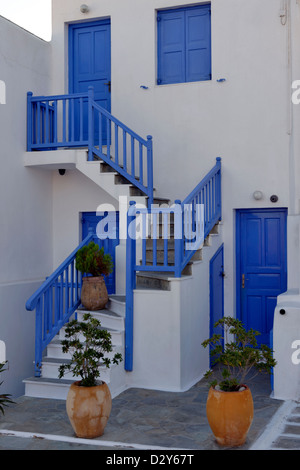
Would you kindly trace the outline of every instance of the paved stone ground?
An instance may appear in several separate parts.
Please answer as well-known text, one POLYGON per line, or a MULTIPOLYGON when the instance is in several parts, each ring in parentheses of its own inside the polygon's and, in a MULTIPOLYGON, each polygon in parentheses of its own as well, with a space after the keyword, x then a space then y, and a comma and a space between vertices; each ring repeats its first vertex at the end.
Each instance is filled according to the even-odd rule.
POLYGON ((279 409, 267 426, 265 430, 253 445, 252 450, 300 450, 300 403, 292 401, 286 401, 279 409))
MULTIPOLYGON (((198 450, 227 450, 217 444, 209 427, 206 416, 206 402, 208 390, 206 381, 201 381, 186 392, 181 393, 154 391, 142 389, 129 389, 113 399, 112 412, 103 436, 93 440, 78 440, 75 436, 68 419, 64 401, 22 397, 16 400, 16 404, 6 408, 4 416, 0 416, 0 450, 90 450, 173 449, 198 450), (14 434, 9 436, 8 431, 14 434)), ((237 449, 242 450, 250 450, 258 439, 262 435, 284 402, 270 398, 271 389, 269 377, 261 376, 250 384, 254 402, 254 418, 245 444, 237 449)), ((281 441, 275 444, 286 449, 288 435, 280 436, 281 441)), ((291 422, 287 422, 287 430, 296 429, 298 438, 300 426, 296 426, 291 422)), ((290 439, 288 448, 298 445, 300 439, 290 439)), ((295 417, 298 423, 300 419, 296 412, 295 417)), ((272 444, 265 439, 266 447, 272 444)))

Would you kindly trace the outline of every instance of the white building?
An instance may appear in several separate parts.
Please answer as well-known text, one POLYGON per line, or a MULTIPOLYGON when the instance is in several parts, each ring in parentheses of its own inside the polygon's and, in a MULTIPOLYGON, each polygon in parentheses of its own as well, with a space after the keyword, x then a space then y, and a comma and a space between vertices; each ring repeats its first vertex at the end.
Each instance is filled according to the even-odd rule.
MULTIPOLYGON (((123 220, 119 196, 127 196, 137 202, 145 202, 144 196, 117 183, 114 175, 100 172, 100 161, 88 162, 85 145, 71 146, 64 137, 62 96, 88 92, 88 86, 94 85, 95 100, 146 142, 148 134, 153 137, 153 173, 155 197, 183 201, 215 164, 217 156, 222 158, 222 220, 183 278, 160 276, 153 285, 142 276, 134 293, 133 371, 124 371, 124 363, 112 391, 116 394, 124 388, 134 386, 167 390, 185 390, 198 381, 209 366, 208 353, 200 344, 208 337, 213 321, 221 315, 236 315, 249 327, 262 331, 262 341, 273 344, 278 364, 274 377, 274 397, 299 398, 300 365, 292 361, 296 341, 300 339, 299 285, 299 143, 300 107, 292 102, 293 83, 300 79, 300 5, 298 0, 214 0, 196 3, 180 0, 148 0, 90 1, 85 12, 77 0, 53 1, 53 34, 51 43, 46 43, 4 19, 0 18, 0 78, 6 85, 6 105, 0 104, 2 178, 0 203, 3 215, 1 250, 0 340, 5 342, 9 368, 4 377, 6 389, 17 395, 25 393, 23 380, 33 374, 35 335, 35 313, 25 310, 25 303, 38 287, 82 241, 82 228, 105 205, 109 212, 119 211, 120 224, 123 220), (48 126, 49 134, 37 140, 37 126, 28 139, 26 125, 26 92, 42 98, 29 119, 34 120, 45 111, 44 121, 34 125, 48 126), (281 387, 284 369, 289 385, 281 387), (40 150, 30 152, 29 139, 40 150)), ((72 136, 72 108, 65 108, 65 116, 71 116, 65 128, 70 140, 83 143, 86 139, 88 117, 83 99, 74 100, 74 132, 72 136)), ((126 295, 126 243, 121 238, 116 250, 115 295, 126 295)), ((122 125, 117 145, 113 120, 110 151, 114 162, 122 147, 122 125)), ((55 362, 46 357, 41 375, 54 377, 55 362)), ((27 384, 29 394, 44 394, 27 384)), ((132 157, 128 142, 128 161, 132 157)))

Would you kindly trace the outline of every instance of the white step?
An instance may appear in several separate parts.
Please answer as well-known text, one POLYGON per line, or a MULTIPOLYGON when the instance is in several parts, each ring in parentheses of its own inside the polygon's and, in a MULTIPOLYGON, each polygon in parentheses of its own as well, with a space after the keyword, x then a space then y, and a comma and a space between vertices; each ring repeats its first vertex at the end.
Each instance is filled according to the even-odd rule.
POLYGON ((100 321, 102 328, 109 329, 124 330, 124 316, 123 316, 108 309, 107 308, 102 310, 91 312, 83 308, 77 309, 77 315, 78 321, 82 321, 84 313, 91 313, 94 317, 100 321))
MULTIPOLYGON (((42 366, 42 378, 58 379, 59 375, 59 368, 63 363, 67 363, 68 361, 66 358, 65 361, 58 358, 49 358, 47 357, 43 359, 42 366)), ((110 382, 110 369, 103 365, 99 367, 100 373, 100 379, 108 383, 110 382)), ((80 377, 73 377, 72 372, 65 374, 64 378, 75 381, 80 379, 80 377)), ((112 364, 111 368, 116 365, 112 364)))
MULTIPOLYGON (((112 396, 116 396, 122 391, 126 389, 126 373, 124 369, 124 360, 125 360, 124 347, 125 325, 124 327, 125 309, 125 296, 111 296, 106 309, 90 313, 100 320, 102 328, 107 329, 111 334, 113 347, 113 351, 105 356, 112 359, 115 353, 122 353, 123 361, 117 365, 112 363, 108 369, 105 365, 100 366, 100 379, 106 382, 110 389, 112 396)), ((38 378, 34 377, 25 380, 25 396, 59 399, 65 400, 70 386, 74 381, 80 379, 73 377, 72 372, 67 374, 61 379, 58 378, 58 370, 60 365, 70 360, 71 354, 62 352, 61 340, 65 338, 65 326, 47 347, 46 354, 43 358, 41 373, 42 377, 38 378)), ((78 321, 81 321, 83 314, 88 311, 81 308, 77 312, 78 321)), ((80 340, 84 341, 83 336, 80 340)))
MULTIPOLYGON (((61 343, 61 339, 60 341, 59 336, 57 336, 47 347, 47 355, 45 356, 47 359, 54 358, 52 359, 68 360, 71 358, 71 352, 65 353, 62 350, 61 343)), ((123 348, 122 348, 120 344, 119 346, 115 346, 111 352, 106 354, 106 357, 110 358, 111 360, 114 355, 114 354, 119 353, 124 354, 123 348)))
POLYGON ((70 380, 60 379, 50 379, 42 378, 32 377, 23 381, 25 384, 25 396, 33 397, 38 398, 44 398, 55 399, 66 400, 70 385, 74 382, 74 379, 70 380))
MULTIPOLYGON (((70 385, 76 380, 72 376, 68 379, 48 378, 42 377, 38 378, 34 376, 23 381, 25 385, 25 396, 40 398, 44 398, 66 400, 70 385)), ((106 382, 110 390, 113 399, 122 392, 127 389, 126 378, 127 373, 124 369, 124 364, 122 361, 119 365, 115 365, 113 368, 109 369, 109 374, 106 375, 106 381, 104 374, 101 374, 100 379, 106 382)))
POLYGON ((109 298, 108 305, 107 303, 106 308, 115 313, 123 317, 125 317, 126 307, 126 297, 121 295, 110 295, 109 298))
MULTIPOLYGON (((124 329, 116 330, 106 328, 106 329, 111 335, 111 339, 113 347, 114 346, 120 346, 123 344, 124 334, 124 329)), ((61 340, 65 339, 65 327, 64 327, 60 330, 59 335, 59 340, 61 340)), ((79 336, 79 340, 83 342, 84 342, 84 337, 80 335, 79 336)))

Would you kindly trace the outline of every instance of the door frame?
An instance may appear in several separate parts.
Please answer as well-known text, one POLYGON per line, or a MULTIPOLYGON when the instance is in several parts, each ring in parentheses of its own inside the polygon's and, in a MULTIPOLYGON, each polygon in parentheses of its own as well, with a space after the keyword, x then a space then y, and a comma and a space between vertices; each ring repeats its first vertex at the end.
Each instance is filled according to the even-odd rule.
MULTIPOLYGON (((288 209, 286 208, 275 208, 268 207, 264 208, 254 208, 236 209, 235 212, 235 233, 236 241, 235 260, 236 274, 235 278, 236 300, 236 318, 242 322, 241 296, 241 257, 241 245, 240 241, 241 225, 241 214, 248 212, 260 212, 264 213, 269 212, 270 214, 273 212, 281 212, 285 214, 286 218, 284 233, 284 242, 287 250, 287 221, 288 209)), ((287 251, 286 252, 285 262, 284 266, 286 275, 287 277, 287 251)))
MULTIPOLYGON (((90 220, 96 220, 98 216, 99 218, 103 215, 105 217, 111 213, 115 213, 116 229, 116 239, 115 237, 116 242, 114 248, 114 253, 109 253, 112 255, 113 263, 113 272, 109 275, 113 281, 113 292, 109 292, 110 296, 111 295, 116 293, 117 269, 116 258, 116 251, 117 247, 120 243, 120 216, 119 211, 102 211, 97 212, 89 211, 82 211, 80 214, 80 237, 83 241, 84 236, 83 230, 85 222, 90 220)), ((100 245, 105 245, 105 238, 102 243, 100 238, 100 245)), ((100 220, 95 222, 98 224, 100 220)), ((98 242, 94 240, 96 244, 98 242)))
MULTIPOLYGON (((222 319, 224 316, 224 260, 224 243, 222 243, 216 251, 212 257, 209 262, 209 334, 210 339, 214 333, 214 326, 215 320, 213 320, 213 294, 214 294, 213 290, 212 267, 215 260, 220 253, 222 254, 222 266, 223 270, 222 279, 222 294, 221 298, 222 306, 222 319)), ((209 351, 210 355, 209 360, 210 367, 212 367, 212 358, 211 354, 213 349, 210 344, 209 351)), ((222 339, 221 343, 224 348, 224 340, 222 339)), ((216 334, 220 332, 217 330, 216 334)))
MULTIPOLYGON (((214 323, 212 320, 212 302, 213 292, 212 271, 212 265, 218 255, 222 252, 222 257, 223 273, 224 271, 224 243, 222 243, 210 260, 209 265, 209 271, 210 279, 209 277, 210 295, 209 303, 210 305, 210 314, 209 318, 210 322, 209 328, 210 334, 210 338, 213 334, 213 327, 214 323)), ((222 317, 224 317, 224 276, 222 276, 222 317)))
MULTIPOLYGON (((111 25, 111 21, 109 17, 107 18, 79 22, 77 23, 70 23, 68 26, 68 91, 70 94, 74 93, 74 52, 73 33, 74 29, 89 27, 100 25, 111 25)), ((111 47, 111 41, 110 43, 110 49, 111 47)), ((111 76, 111 71, 110 74, 111 76)))

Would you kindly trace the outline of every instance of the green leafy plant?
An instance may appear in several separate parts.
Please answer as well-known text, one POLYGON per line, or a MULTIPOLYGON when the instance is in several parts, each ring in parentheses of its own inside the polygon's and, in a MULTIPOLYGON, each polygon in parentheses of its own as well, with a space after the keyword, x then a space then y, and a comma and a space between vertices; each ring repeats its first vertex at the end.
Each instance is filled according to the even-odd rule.
MULTIPOLYGON (((272 351, 268 346, 264 345, 257 346, 257 337, 260 333, 252 329, 246 331, 241 321, 230 317, 224 317, 215 323, 214 328, 221 327, 223 334, 216 334, 202 343, 202 347, 212 346, 211 355, 214 359, 213 365, 219 364, 221 367, 221 379, 216 378, 208 383, 213 387, 217 387, 223 391, 238 391, 245 382, 246 376, 250 381, 258 374, 263 372, 270 373, 276 362, 272 355, 272 351), (232 340, 229 339, 233 336, 232 340)), ((219 370, 210 370, 206 372, 205 377, 209 378, 214 375, 218 375, 219 370)))
POLYGON ((113 263, 112 258, 110 254, 105 254, 103 246, 101 248, 94 242, 90 242, 89 244, 83 247, 79 250, 76 255, 76 269, 85 274, 90 274, 95 277, 103 275, 106 276, 112 272, 113 268, 113 263))
POLYGON ((111 334, 106 330, 101 328, 101 324, 99 320, 91 316, 91 314, 87 313, 83 315, 83 321, 73 320, 69 323, 65 330, 65 339, 61 341, 63 353, 72 353, 71 362, 64 364, 59 367, 59 378, 61 378, 68 372, 73 372, 73 376, 82 378, 79 385, 89 387, 97 385, 97 380, 100 376, 99 366, 101 362, 108 368, 111 363, 118 364, 122 359, 122 354, 116 353, 112 359, 104 356, 112 351, 112 347, 111 334))
MULTIPOLYGON (((7 404, 11 404, 15 403, 9 397, 12 395, 8 394, 0 394, 0 410, 4 416, 4 407, 6 407, 9 405, 7 404)), ((7 369, 4 369, 6 362, 2 363, 0 363, 0 373, 5 371, 7 369)), ((0 381, 0 385, 2 385, 3 381, 1 383, 0 381)))

